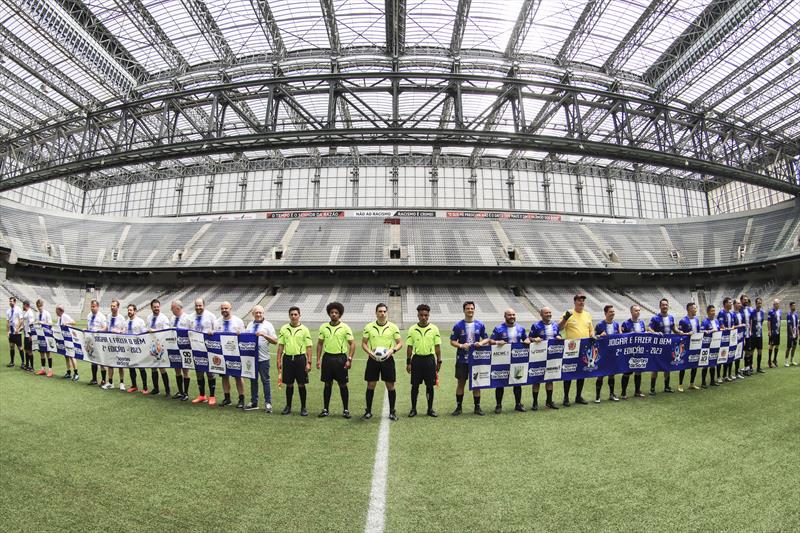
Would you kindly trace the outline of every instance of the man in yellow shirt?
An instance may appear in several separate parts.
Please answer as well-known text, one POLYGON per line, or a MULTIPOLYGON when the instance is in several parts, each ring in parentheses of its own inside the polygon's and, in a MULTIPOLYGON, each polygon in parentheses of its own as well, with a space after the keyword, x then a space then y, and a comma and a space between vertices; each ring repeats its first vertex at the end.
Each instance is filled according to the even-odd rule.
POLYGON ((316 354, 316 367, 321 370, 321 380, 324 384, 324 407, 318 417, 329 417, 329 407, 332 394, 332 383, 335 379, 339 385, 343 408, 343 417, 347 419, 352 418, 349 409, 348 372, 351 365, 355 348, 354 337, 351 328, 339 320, 344 312, 344 306, 339 302, 331 302, 326 307, 326 311, 331 321, 322 325, 319 330, 316 354))
MULTIPOLYGON (((562 316, 558 326, 562 333, 563 339, 579 339, 591 337, 593 332, 593 323, 592 318, 589 312, 585 310, 585 305, 586 295, 580 292, 573 297, 574 307, 573 311, 566 311, 562 316)), ((584 379, 578 379, 577 382, 575 404, 585 404, 589 403, 583 399, 581 395, 584 383, 584 379)), ((563 406, 570 407, 569 394, 571 382, 568 380, 563 383, 564 391, 564 395, 563 406)))
POLYGON ((290 414, 294 389, 294 382, 297 381, 301 403, 301 416, 309 416, 306 407, 306 390, 305 385, 308 381, 308 374, 311 369, 311 352, 312 342, 310 332, 307 327, 300 323, 300 309, 293 305, 289 310, 290 322, 281 327, 278 335, 277 358, 277 369, 286 387, 286 406, 280 414, 285 415, 290 414))
POLYGON ((421 303, 417 308, 418 316, 418 323, 409 328, 406 342, 407 346, 407 371, 411 376, 411 397, 412 407, 408 416, 413 417, 417 415, 416 405, 420 384, 424 382, 426 387, 427 415, 431 417, 438 417, 437 412, 433 409, 434 389, 437 373, 441 366, 441 337, 438 327, 429 323, 430 306, 421 303))

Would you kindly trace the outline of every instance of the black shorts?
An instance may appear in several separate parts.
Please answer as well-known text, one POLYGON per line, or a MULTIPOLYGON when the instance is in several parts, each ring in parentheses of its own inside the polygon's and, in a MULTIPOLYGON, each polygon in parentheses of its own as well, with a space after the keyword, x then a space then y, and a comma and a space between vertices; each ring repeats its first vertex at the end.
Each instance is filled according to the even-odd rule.
POLYGON ((24 350, 29 351, 33 351, 32 338, 30 335, 26 335, 24 339, 24 350))
POLYGON ((455 367, 455 378, 458 380, 469 380, 470 374, 470 367, 468 363, 462 363, 456 362, 455 367))
POLYGON ((23 347, 22 346, 22 335, 18 333, 16 334, 9 334, 8 337, 9 345, 15 345, 19 348, 23 347))
POLYGON ((754 337, 750 336, 751 337, 745 337, 744 344, 744 350, 747 351, 752 351, 754 348, 754 340, 753 342, 754 337))
POLYGON ((381 362, 377 361, 370 357, 367 360, 364 376, 364 380, 368 382, 375 382, 380 379, 385 382, 392 383, 396 382, 396 369, 394 356, 392 356, 381 362))
POLYGON ((769 337, 769 346, 778 346, 780 343, 780 334, 770 334, 769 337))
POLYGON ((436 363, 434 355, 428 356, 414 356, 411 363, 411 386, 418 386, 424 382, 427 387, 432 387, 435 385, 436 377, 436 363))
POLYGON ((750 339, 750 350, 752 351, 757 350, 761 350, 763 347, 763 337, 759 336, 752 336, 750 339))
POLYGON ((345 366, 347 359, 346 354, 334 354, 324 353, 321 364, 321 381, 326 383, 336 381, 340 386, 348 383, 348 370, 345 366))
POLYGON ((293 356, 283 355, 282 360, 282 372, 281 374, 282 382, 287 385, 291 385, 296 382, 299 384, 304 384, 308 383, 308 375, 305 370, 307 360, 305 354, 298 356, 293 356))

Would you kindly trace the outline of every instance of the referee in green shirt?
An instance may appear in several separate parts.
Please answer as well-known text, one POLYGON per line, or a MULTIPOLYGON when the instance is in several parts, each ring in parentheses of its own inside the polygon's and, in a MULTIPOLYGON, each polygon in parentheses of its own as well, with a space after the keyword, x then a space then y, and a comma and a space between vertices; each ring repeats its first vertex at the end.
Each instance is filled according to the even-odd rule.
POLYGON ((325 308, 331 322, 322 325, 319 330, 316 354, 316 367, 321 370, 321 380, 324 384, 324 406, 318 417, 329 417, 329 407, 332 394, 332 381, 338 381, 343 407, 343 417, 347 419, 352 418, 349 410, 348 371, 351 365, 355 349, 354 337, 351 328, 339 320, 344 312, 344 306, 339 302, 331 302, 325 308))
POLYGON ((396 379, 396 371, 394 355, 402 348, 403 344, 399 328, 393 323, 388 321, 388 308, 386 304, 380 302, 375 308, 376 320, 365 325, 362 336, 362 348, 368 356, 364 377, 367 382, 366 399, 366 409, 362 419, 367 420, 372 418, 372 407, 375 389, 378 380, 382 379, 386 386, 390 410, 389 419, 393 421, 398 420, 395 409, 396 395, 395 385, 396 379), (384 348, 387 352, 387 357, 381 361, 375 360, 375 351, 379 348, 384 348))
POLYGON ((430 307, 424 303, 417 307, 418 323, 409 328, 406 342, 407 346, 407 371, 411 376, 411 399, 412 407, 408 416, 413 417, 417 415, 416 405, 420 384, 424 382, 426 387, 427 409, 427 415, 433 417, 439 416, 433 409, 434 389, 437 373, 441 366, 441 337, 438 327, 429 323, 430 307), (434 353, 436 357, 434 362, 434 353))
POLYGON ((301 403, 301 416, 307 416, 308 412, 306 408, 306 390, 305 385, 308 381, 308 374, 311 370, 312 342, 309 329, 300 322, 301 313, 298 307, 294 306, 289 308, 289 316, 290 322, 279 329, 276 359, 277 363, 277 369, 286 387, 286 405, 280 414, 288 415, 291 411, 294 388, 293 384, 297 381, 301 403))

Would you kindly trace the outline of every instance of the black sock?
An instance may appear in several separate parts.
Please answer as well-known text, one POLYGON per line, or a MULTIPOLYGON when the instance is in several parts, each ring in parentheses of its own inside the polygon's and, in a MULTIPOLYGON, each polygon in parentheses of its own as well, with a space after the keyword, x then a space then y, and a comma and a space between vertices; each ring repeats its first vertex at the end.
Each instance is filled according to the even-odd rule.
POLYGON ((705 386, 708 373, 708 368, 702 368, 701 377, 701 385, 705 386))
POLYGON ((761 368, 762 359, 762 355, 760 351, 757 355, 757 369, 760 370, 761 368))
POLYGON ((216 378, 209 378, 208 381, 209 395, 211 396, 215 396, 216 378))
POLYGON ((513 391, 515 399, 515 405, 520 405, 522 401, 522 387, 520 386, 513 386, 513 391))
POLYGON ((579 379, 577 380, 576 393, 576 398, 582 398, 582 392, 584 384, 584 379, 579 379))
POLYGON ((479 407, 481 398, 480 396, 473 396, 474 403, 475 407, 479 407))
POLYGON ((411 398, 412 410, 416 410, 418 394, 419 392, 419 385, 412 385, 411 390, 411 398))
POLYGON ((197 378, 199 393, 200 396, 205 396, 205 378, 202 376, 198 375, 197 378))
POLYGON ((239 404, 243 404, 244 402, 244 395, 239 395, 238 398, 238 402, 239 404))
POLYGON ((366 394, 366 412, 370 412, 371 414, 375 390, 374 392, 374 389, 367 389, 366 394))
POLYGON ((427 401, 428 411, 432 411, 433 407, 434 391, 434 387, 430 386, 426 386, 426 397, 427 401))
POLYGON ((161 379, 163 383, 165 391, 165 394, 169 396, 171 392, 170 389, 170 384, 168 374, 165 373, 161 375, 161 379))
POLYGON ((92 379, 92 380, 96 381, 97 380, 98 366, 97 364, 92 363, 91 367, 92 379))
POLYGON ((396 394, 396 390, 389 390, 388 392, 387 390, 389 400, 390 412, 394 412, 395 410, 396 394))
POLYGON ((294 387, 290 385, 288 385, 286 389, 286 404, 288 408, 291 408, 292 404, 293 395, 294 391, 294 387))
POLYGON ((48 358, 47 363, 48 361, 48 368, 51 369, 52 369, 52 358, 48 358))
POLYGON ((497 406, 501 406, 504 394, 504 388, 496 388, 495 391, 496 402, 497 406))
POLYGON ((596 398, 600 398, 601 391, 603 382, 602 383, 602 378, 599 378, 596 382, 596 398))
POLYGON ((42 369, 43 368, 45 367, 45 359, 44 357, 40 357, 41 365, 42 369))
POLYGON ((101 370, 101 375, 102 381, 106 381, 107 373, 108 372, 104 369, 101 370))
POLYGON ((566 380, 568 381, 564 381, 563 385, 564 401, 568 401, 570 389, 571 387, 571 380, 566 380))
POLYGON ((627 396, 627 388, 630 380, 630 376, 624 374, 622 377, 621 382, 621 386, 622 394, 623 396, 627 396))
POLYGON ((697 372, 697 368, 692 368, 690 374, 690 384, 693 385, 694 385, 695 380, 697 372))
POLYGON ((346 385, 344 386, 340 386, 340 392, 342 400, 343 408, 345 410, 349 410, 349 390, 347 386, 346 385))
POLYGON ((188 396, 188 392, 190 383, 190 378, 188 377, 183 377, 182 381, 183 383, 183 394, 188 396))
POLYGON ((670 373, 666 373, 664 376, 664 388, 666 389, 670 388, 670 373))
POLYGON ((176 385, 178 389, 178 394, 183 394, 183 380, 182 375, 176 374, 176 385))
POLYGON ((299 395, 301 403, 301 409, 305 409, 306 407, 306 396, 307 392, 305 387, 298 387, 299 391, 299 395))
POLYGON ((140 369, 140 376, 142 380, 143 386, 143 390, 147 390, 148 388, 148 381, 147 374, 145 369, 140 369))
MULTIPOLYGON (((137 379, 136 372, 135 374, 135 369, 130 369, 130 378, 132 387, 137 388, 138 388, 137 379)), ((121 370, 120 377, 120 381, 121 383, 124 378, 124 374, 121 370)))
POLYGON ((71 369, 68 368, 66 371, 66 375, 69 376, 71 375, 71 369))
POLYGON ((553 391, 551 390, 546 390, 546 396, 547 400, 546 400, 548 404, 552 404, 553 400, 552 401, 553 391))
POLYGON ((231 397, 230 393, 224 393, 224 398, 226 401, 230 401, 231 397))
POLYGON ((657 379, 657 376, 651 376, 650 384, 650 388, 651 390, 655 390, 656 383, 657 379))
POLYGON ((635 393, 641 393, 641 388, 642 378, 641 374, 634 374, 634 379, 635 393))
POLYGON ((539 391, 537 390, 533 390, 532 393, 533 404, 536 405, 538 404, 538 397, 539 391))
POLYGON ((151 372, 152 390, 159 390, 159 371, 156 369, 152 369, 151 372))
POLYGON ((608 379, 609 394, 612 396, 614 395, 615 387, 615 380, 614 375, 610 375, 608 379))
POLYGON ((684 381, 685 374, 685 370, 681 370, 679 373, 679 386, 682 386, 684 381))
POLYGON ((464 394, 456 394, 457 408, 460 409, 462 408, 464 394))
POLYGON ((329 409, 330 400, 332 395, 332 383, 325 383, 323 391, 323 406, 325 410, 329 409))

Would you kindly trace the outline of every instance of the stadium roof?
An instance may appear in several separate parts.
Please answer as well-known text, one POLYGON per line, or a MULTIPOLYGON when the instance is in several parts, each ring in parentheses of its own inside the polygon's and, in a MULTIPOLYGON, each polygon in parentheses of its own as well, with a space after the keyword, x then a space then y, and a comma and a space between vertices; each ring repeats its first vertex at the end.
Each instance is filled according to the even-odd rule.
POLYGON ((733 178, 797 194, 797 161, 800 139, 800 0, 479 0, 67 0, 0 0, 0 190, 61 176, 88 188, 184 169, 203 174, 232 165, 242 169, 285 164, 295 159, 319 165, 326 157, 358 167, 362 157, 381 155, 399 165, 406 156, 428 156, 435 167, 457 157, 477 167, 484 158, 503 158, 511 165, 522 159, 548 159, 653 172, 716 184, 733 178))

